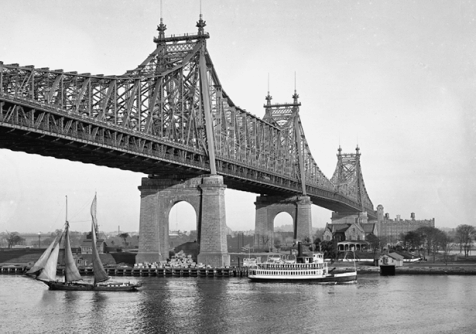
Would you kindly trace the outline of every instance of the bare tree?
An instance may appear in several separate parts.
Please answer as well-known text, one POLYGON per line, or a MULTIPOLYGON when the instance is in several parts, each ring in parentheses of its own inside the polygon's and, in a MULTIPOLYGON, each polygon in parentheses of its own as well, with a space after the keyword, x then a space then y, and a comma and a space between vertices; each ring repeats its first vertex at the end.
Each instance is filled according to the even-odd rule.
POLYGON ((262 244, 263 246, 267 245, 268 250, 270 250, 270 245, 268 245, 269 240, 270 242, 270 237, 267 235, 263 235, 261 236, 262 244))
POLYGON ((457 226, 456 231, 455 241, 459 243, 460 247, 460 251, 463 250, 464 252, 464 256, 466 257, 468 256, 471 249, 472 242, 476 237, 476 230, 474 226, 465 224, 462 224, 457 226))
POLYGON ((436 243, 438 244, 438 248, 442 250, 445 264, 447 264, 448 260, 450 247, 450 243, 452 242, 452 238, 446 233, 444 231, 438 230, 436 237, 436 243))
POLYGON ((8 248, 12 248, 13 246, 18 244, 24 241, 24 239, 20 236, 18 232, 9 232, 7 231, 4 237, 8 244, 8 248))

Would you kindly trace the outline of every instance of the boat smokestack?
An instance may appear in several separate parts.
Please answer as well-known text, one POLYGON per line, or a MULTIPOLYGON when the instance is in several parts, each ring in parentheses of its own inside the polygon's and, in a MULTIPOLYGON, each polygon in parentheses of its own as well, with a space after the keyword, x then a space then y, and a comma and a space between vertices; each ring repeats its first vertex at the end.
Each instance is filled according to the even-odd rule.
POLYGON ((299 242, 297 244, 298 255, 296 256, 301 257, 303 255, 302 250, 302 244, 303 243, 299 242))

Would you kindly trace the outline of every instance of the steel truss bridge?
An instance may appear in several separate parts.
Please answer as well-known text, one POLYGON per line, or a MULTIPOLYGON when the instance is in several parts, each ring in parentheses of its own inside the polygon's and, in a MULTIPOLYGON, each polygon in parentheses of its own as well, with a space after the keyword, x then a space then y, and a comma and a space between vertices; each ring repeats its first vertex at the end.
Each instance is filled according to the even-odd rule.
POLYGON ((345 212, 366 211, 371 218, 375 218, 375 211, 365 188, 361 170, 359 149, 355 154, 342 154, 339 149, 337 166, 332 178, 328 179, 321 171, 312 156, 299 115, 298 94, 294 93, 292 104, 271 104, 271 95, 266 96, 265 115, 262 120, 238 107, 227 94, 221 84, 206 45, 209 34, 204 31, 205 22, 200 15, 197 34, 165 37, 166 26, 160 21, 155 50, 136 68, 118 76, 95 75, 14 64, 7 65, 0 61, 0 148, 145 173, 152 177, 172 177, 183 179, 211 173, 222 175, 225 183, 229 188, 261 194, 288 196, 309 195, 314 204, 335 211, 345 212))

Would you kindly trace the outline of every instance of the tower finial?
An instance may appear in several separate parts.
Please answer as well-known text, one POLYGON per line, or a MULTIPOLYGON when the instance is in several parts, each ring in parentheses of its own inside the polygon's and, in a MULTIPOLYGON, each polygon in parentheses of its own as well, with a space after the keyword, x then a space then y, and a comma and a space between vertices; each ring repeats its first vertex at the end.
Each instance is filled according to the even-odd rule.
POLYGON ((268 72, 268 93, 266 97, 265 98, 267 102, 267 105, 271 105, 272 96, 270 94, 270 76, 268 72))
POLYGON ((165 24, 163 24, 163 17, 162 4, 162 0, 160 2, 160 23, 157 27, 157 31, 159 31, 159 35, 157 40, 163 40, 165 37, 165 30, 167 29, 165 24))
POLYGON ((199 20, 196 25, 196 26, 198 29, 198 35, 204 35, 204 28, 206 25, 206 20, 205 22, 202 18, 202 4, 201 0, 200 1, 200 9, 199 20))
POLYGON ((296 86, 296 71, 294 74, 294 92, 293 97, 292 95, 294 102, 293 100, 294 104, 298 104, 298 100, 299 96, 297 93, 296 86))

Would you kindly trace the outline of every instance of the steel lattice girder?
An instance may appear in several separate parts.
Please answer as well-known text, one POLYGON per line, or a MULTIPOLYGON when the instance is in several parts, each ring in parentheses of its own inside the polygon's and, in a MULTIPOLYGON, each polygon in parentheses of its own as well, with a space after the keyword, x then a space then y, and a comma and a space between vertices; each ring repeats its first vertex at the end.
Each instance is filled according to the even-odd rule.
MULTIPOLYGON (((191 167, 206 170, 209 156, 205 123, 203 94, 208 94, 213 125, 214 151, 218 160, 217 168, 220 173, 236 173, 244 177, 259 178, 266 184, 276 183, 288 186, 292 189, 301 182, 301 174, 305 177, 306 190, 310 195, 322 193, 329 197, 336 196, 343 202, 357 206, 355 187, 348 185, 344 191, 342 185, 326 178, 312 157, 298 113, 291 113, 285 108, 277 108, 275 118, 260 119, 236 106, 222 87, 203 39, 188 40, 162 43, 135 69, 118 76, 91 75, 44 68, 37 69, 32 66, 6 65, 0 62, 0 96, 7 102, 21 101, 22 105, 29 105, 29 112, 24 108, 2 108, 1 121, 14 123, 12 117, 37 129, 55 128, 61 134, 95 141, 112 142, 114 147, 125 146, 170 154, 192 162, 191 167), (204 93, 200 78, 199 64, 201 50, 205 53, 206 75, 209 91, 204 93), (301 167, 298 161, 301 157, 303 162, 301 167)), ((365 209, 373 212, 373 207, 365 191, 365 209)))

